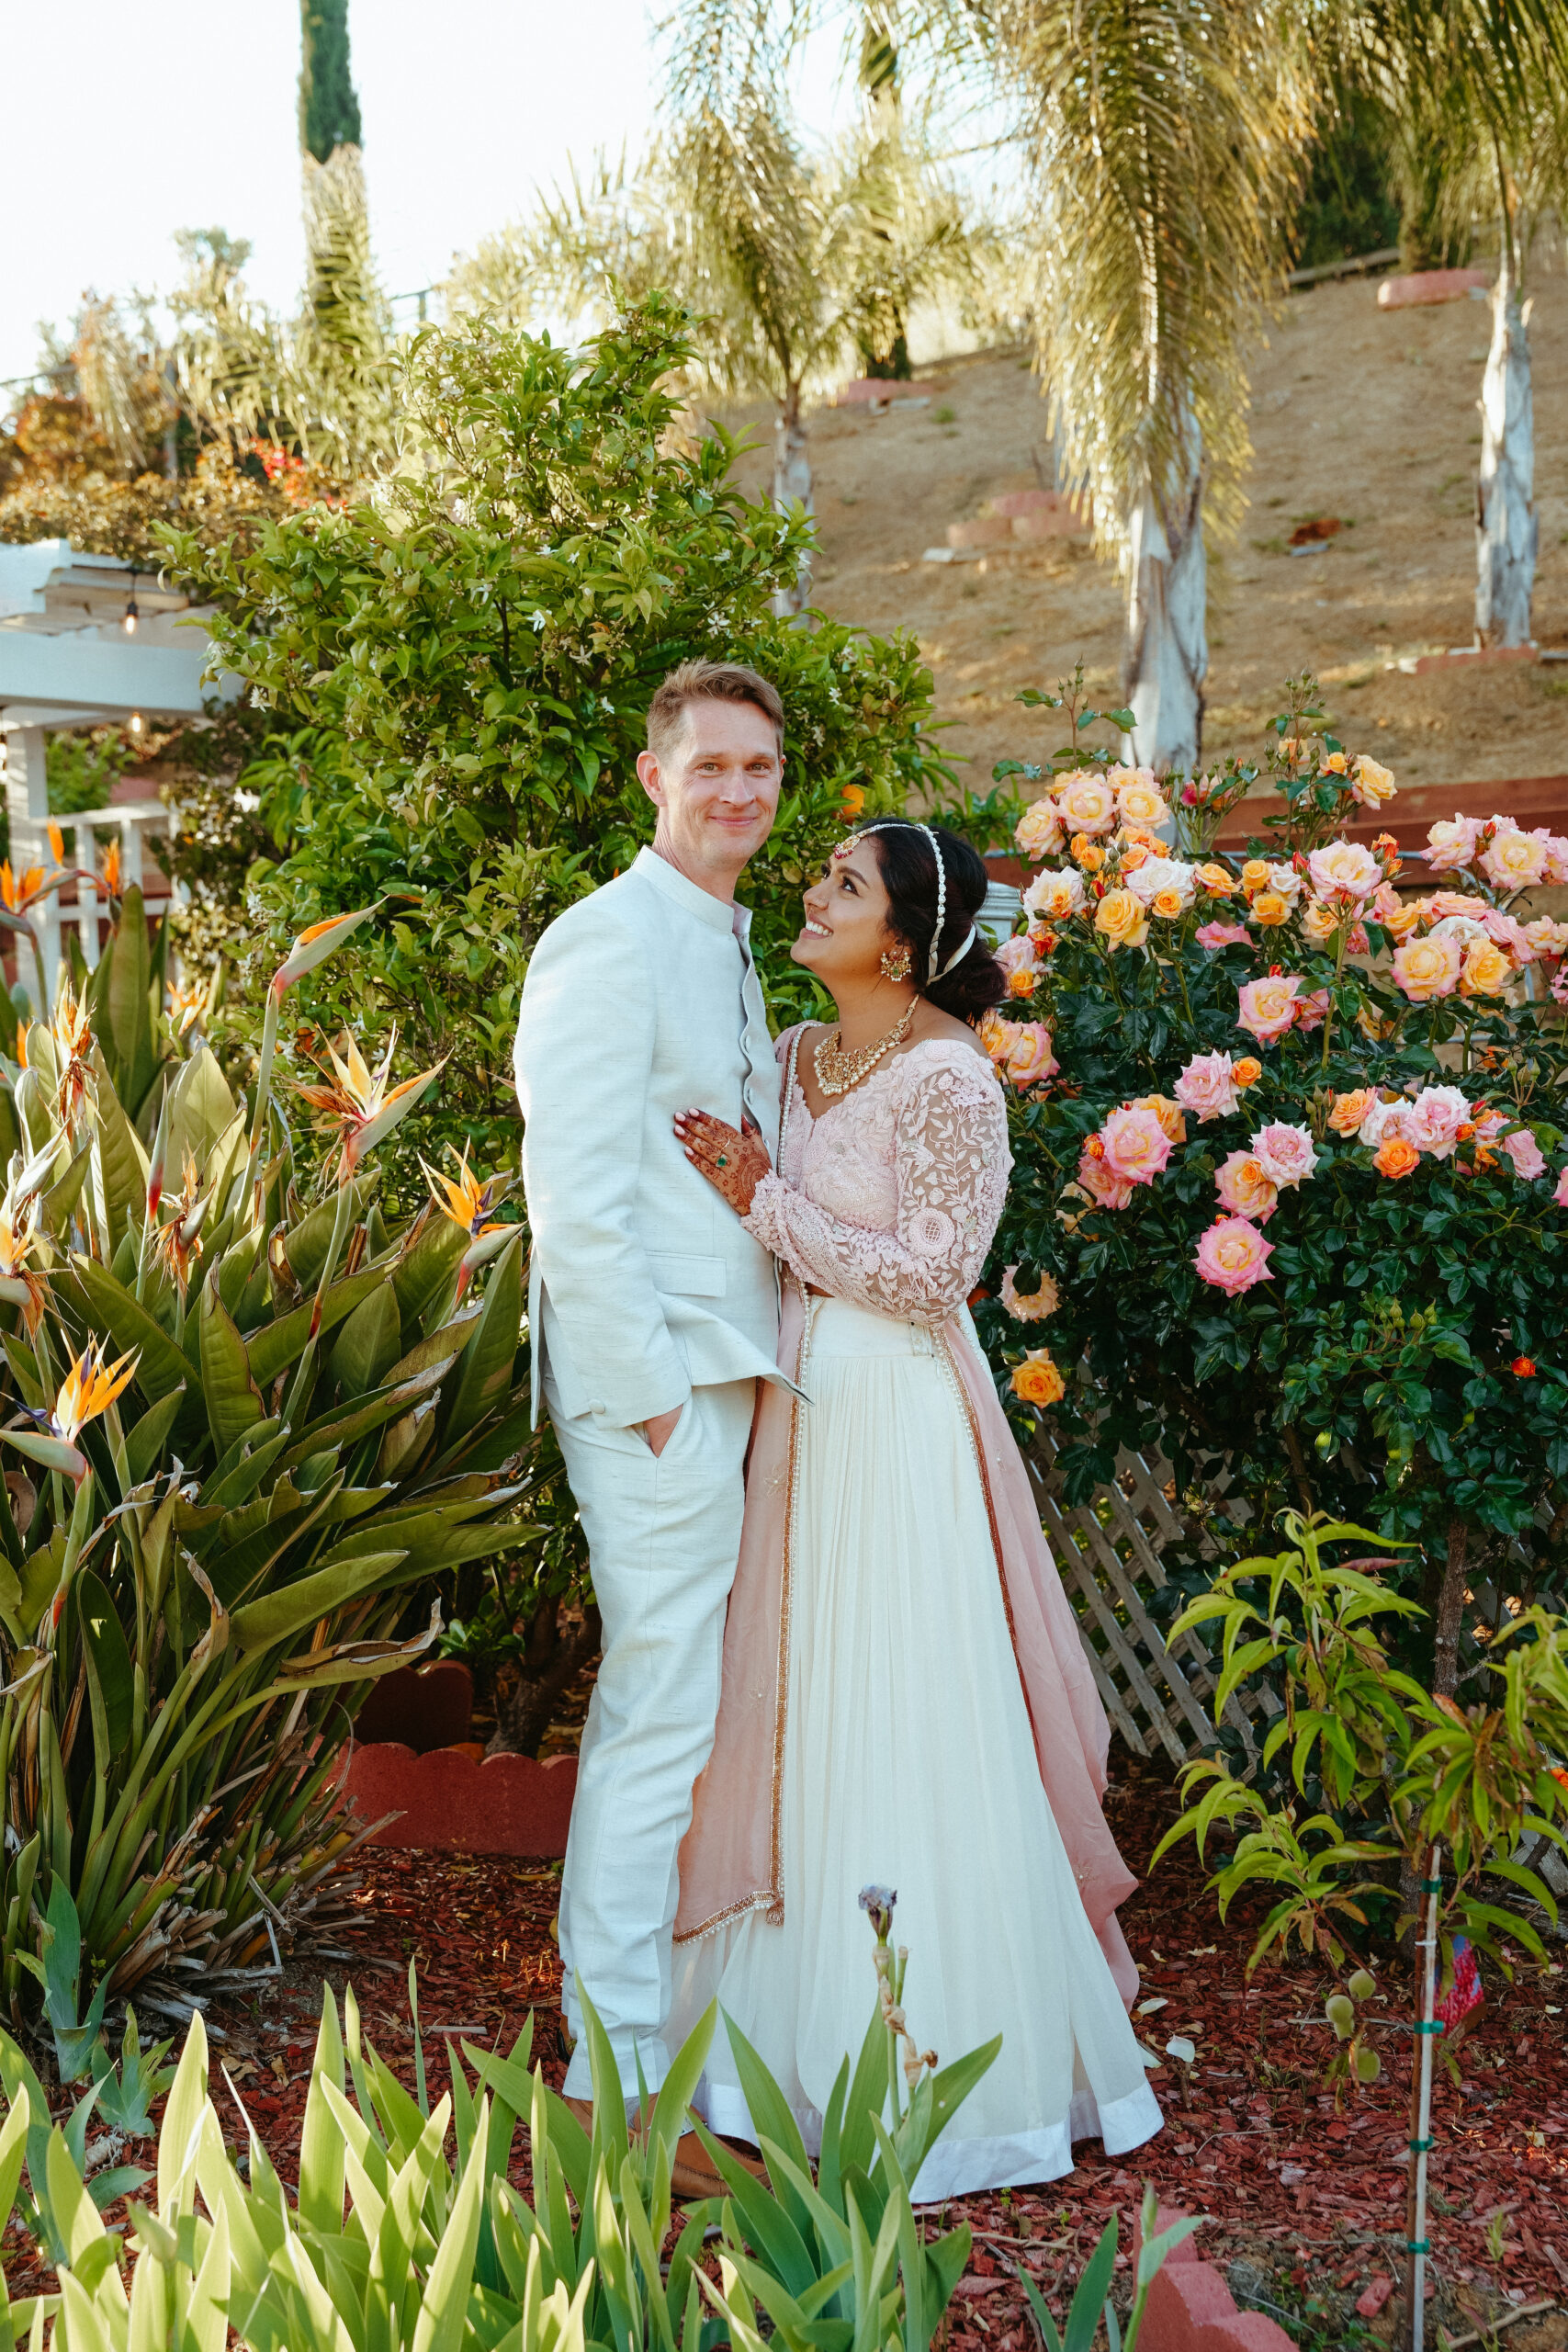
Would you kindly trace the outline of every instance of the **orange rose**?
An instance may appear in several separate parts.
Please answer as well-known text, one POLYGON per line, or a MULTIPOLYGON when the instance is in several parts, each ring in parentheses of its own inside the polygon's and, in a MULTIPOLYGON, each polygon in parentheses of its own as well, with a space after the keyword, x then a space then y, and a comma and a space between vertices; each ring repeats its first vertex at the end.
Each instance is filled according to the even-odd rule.
POLYGON ((1348 763, 1344 751, 1326 752, 1319 764, 1323 772, 1342 775, 1348 772, 1348 763))
POLYGON ((1029 1350, 1011 1374, 1010 1384, 1013 1393, 1023 1401, 1038 1407, 1048 1407, 1060 1400, 1066 1393, 1066 1383, 1047 1349, 1029 1350))
POLYGON ((1402 1135, 1392 1133, 1387 1136, 1375 1155, 1373 1164, 1380 1173, 1388 1178, 1397 1180, 1411 1174, 1419 1164, 1420 1154, 1416 1147, 1402 1135))
POLYGON ((1157 892, 1150 902, 1150 911, 1161 920, 1177 921, 1185 910, 1182 894, 1179 890, 1168 888, 1157 892))
POLYGON ((1145 845, 1136 842, 1127 842, 1121 851, 1120 863, 1121 871, 1124 874, 1135 871, 1149 861, 1150 853, 1145 845))
POLYGON ((1356 1134, 1377 1097, 1372 1088, 1361 1088, 1336 1096, 1327 1124, 1339 1135, 1346 1136, 1356 1134))
POLYGON ((1237 886, 1235 878, 1224 866, 1213 862, 1199 864, 1195 869, 1196 880, 1201 888, 1211 895, 1224 897, 1233 895, 1237 886))
POLYGON ((1095 929, 1115 947, 1142 945, 1147 935, 1147 918, 1145 910, 1130 890, 1117 888, 1110 890, 1100 900, 1095 913, 1095 929))
POLYGON ((1273 890, 1262 890, 1253 897, 1251 903, 1252 920, 1260 927, 1279 927, 1288 921, 1291 911, 1290 905, 1282 895, 1273 890))
POLYGON ((1271 868, 1267 861, 1259 859, 1249 859, 1242 866, 1240 879, 1242 887, 1249 898, 1268 885, 1271 868))
POLYGON ((1488 996, 1499 994, 1508 986, 1513 975, 1513 966, 1504 951, 1489 940, 1474 940, 1467 950, 1460 982, 1460 993, 1464 996, 1488 996))
POLYGON ((1104 864, 1104 851, 1081 831, 1073 837, 1070 845, 1070 854, 1084 872, 1091 874, 1099 872, 1104 864))
POLYGON ((1239 1089, 1246 1089, 1256 1083, 1262 1074, 1262 1065, 1257 1058, 1247 1056, 1235 1062, 1232 1073, 1232 1083, 1239 1089))

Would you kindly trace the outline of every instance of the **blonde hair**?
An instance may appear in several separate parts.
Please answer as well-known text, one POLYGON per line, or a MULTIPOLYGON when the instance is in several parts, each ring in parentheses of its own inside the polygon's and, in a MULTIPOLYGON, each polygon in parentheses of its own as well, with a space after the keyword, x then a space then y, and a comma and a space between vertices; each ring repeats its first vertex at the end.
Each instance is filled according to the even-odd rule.
POLYGON ((775 687, 752 669, 738 663, 694 660, 682 663, 663 680, 649 703, 647 717, 647 748, 660 760, 668 757, 681 731, 688 704, 702 700, 752 704, 772 721, 782 755, 784 718, 783 702, 775 687))

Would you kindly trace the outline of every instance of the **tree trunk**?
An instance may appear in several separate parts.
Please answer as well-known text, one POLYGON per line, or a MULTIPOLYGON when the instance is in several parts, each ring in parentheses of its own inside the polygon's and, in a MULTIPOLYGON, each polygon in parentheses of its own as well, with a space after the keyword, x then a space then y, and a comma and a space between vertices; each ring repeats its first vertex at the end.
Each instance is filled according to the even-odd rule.
POLYGON ((1471 1575, 1468 1561, 1471 1530, 1463 1521, 1450 1521, 1447 1533, 1447 1557, 1436 1604, 1432 1689, 1433 1694, 1452 1698, 1459 1678, 1458 1657, 1460 1641, 1463 1627, 1464 1600, 1471 1575))
POLYGON ((487 1755, 506 1754, 536 1756, 551 1720, 555 1703, 578 1673, 598 1654, 602 1640, 602 1618, 597 1605, 587 1605, 581 1626, 563 1635, 558 1633, 558 1599, 543 1602, 530 1627, 528 1645, 517 1682, 497 1703, 497 1728, 486 1748, 487 1755))
MULTIPOLYGON (((790 384, 775 420, 773 492, 773 509, 783 514, 800 507, 808 518, 814 514, 812 479, 807 435, 801 415, 801 389, 798 380, 790 384)), ((780 587, 773 594, 773 609, 779 616, 799 616, 804 613, 809 596, 811 571, 809 552, 804 552, 793 587, 780 587)))
POLYGON ((1528 307, 1521 311, 1506 222, 1499 271, 1493 296, 1493 333, 1479 405, 1483 421, 1483 441, 1476 495, 1477 573, 1475 619, 1477 640, 1482 646, 1516 647, 1531 642, 1531 611, 1539 529, 1533 497, 1534 449, 1530 356, 1528 334, 1528 307))
POLYGON ((1134 714, 1134 759, 1160 774, 1195 766, 1200 754, 1206 672, 1206 561, 1201 526, 1203 468, 1194 424, 1188 463, 1174 469, 1164 500, 1145 487, 1133 509, 1130 536, 1130 587, 1123 684, 1124 700, 1134 714))

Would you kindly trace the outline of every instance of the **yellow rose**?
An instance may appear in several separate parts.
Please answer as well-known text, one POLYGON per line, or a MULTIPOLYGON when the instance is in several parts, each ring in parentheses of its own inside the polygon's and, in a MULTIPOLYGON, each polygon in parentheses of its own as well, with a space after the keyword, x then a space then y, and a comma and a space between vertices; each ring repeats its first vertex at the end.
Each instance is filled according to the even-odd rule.
POLYGON ((1323 772, 1341 775, 1347 775, 1348 768, 1348 762, 1343 751, 1326 752, 1319 764, 1323 772))
POLYGON ((1482 939, 1472 943, 1466 954, 1459 985, 1461 994, 1467 996, 1493 996, 1501 993, 1512 978, 1512 965, 1504 951, 1489 940, 1482 939))
POLYGON ((1280 893, 1273 890, 1261 890, 1253 898, 1251 905, 1252 920, 1260 927, 1279 927, 1288 921, 1291 911, 1290 904, 1280 893))
POLYGON ((1026 1402, 1038 1407, 1047 1407, 1060 1400, 1066 1393, 1066 1383, 1047 1349, 1030 1350, 1012 1372, 1010 1385, 1014 1394, 1026 1402))
POLYGON ((1243 888, 1249 897, 1267 887, 1270 876, 1270 867, 1267 861, 1259 859, 1249 859, 1242 866, 1240 879, 1243 888))
POLYGON ((1404 901, 1381 919, 1384 927, 1397 942, 1405 939, 1416 928, 1422 918, 1423 909, 1419 902, 1404 901))
POLYGON ((1118 789, 1119 808, 1123 822, 1155 828, 1168 820, 1171 811, 1156 787, 1141 780, 1125 784, 1118 789))
POLYGON ((1195 878, 1201 888, 1213 896, 1232 896, 1236 887, 1236 880, 1226 868, 1213 862, 1199 864, 1195 869, 1195 878))
POLYGON ((1367 755, 1362 753, 1355 761, 1352 787, 1353 797, 1359 805, 1371 808, 1379 806, 1394 797, 1397 789, 1392 772, 1367 755))
POLYGON ((1179 890, 1168 888, 1156 892, 1151 902, 1151 911, 1163 920, 1173 921, 1179 919, 1185 910, 1182 893, 1179 890))
POLYGON ((1337 919, 1332 910, 1320 901, 1310 901, 1304 911, 1303 927, 1306 937, 1314 944, 1323 944, 1332 939, 1338 926, 1337 919))
POLYGON ((1073 837, 1070 845, 1070 854, 1084 872, 1093 874, 1100 870, 1105 861, 1105 851, 1084 833, 1080 832, 1073 837))
POLYGON ((1108 891, 1099 903, 1095 916, 1095 929, 1115 947, 1125 946, 1134 947, 1143 944, 1147 935, 1147 918, 1145 910, 1131 890, 1118 888, 1108 891))
POLYGON ((1244 1090, 1257 1082, 1262 1074, 1262 1065, 1258 1059, 1250 1056, 1243 1057, 1235 1063, 1232 1071, 1232 1082, 1238 1090, 1244 1090))

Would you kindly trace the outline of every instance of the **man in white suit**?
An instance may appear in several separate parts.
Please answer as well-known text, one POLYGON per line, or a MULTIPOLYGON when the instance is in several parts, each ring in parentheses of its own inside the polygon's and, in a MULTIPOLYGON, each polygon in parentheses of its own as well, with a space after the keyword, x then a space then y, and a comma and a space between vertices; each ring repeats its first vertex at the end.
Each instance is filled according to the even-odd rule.
MULTIPOLYGON (((782 776, 783 707, 772 684, 740 665, 687 662, 655 695, 637 772, 659 813, 652 848, 547 928, 528 965, 514 1057, 525 1125, 524 1173, 533 1242, 529 1296, 536 1414, 541 1386, 581 1515, 604 1627, 604 1652, 582 1743, 562 1889, 560 1935, 568 2023, 577 2041, 565 2088, 585 2099, 592 2084, 573 1981, 578 1973, 607 2030, 628 2100, 664 2079, 678 1852, 715 1731, 725 1615, 741 1535, 743 1466, 759 1377, 776 1378, 777 1284, 773 1259, 684 1157, 671 1121, 691 1105, 757 1125, 773 1149, 778 1128, 778 1074, 736 880, 772 830, 782 776)), ((694 2137, 680 2151, 688 2166, 706 2164, 694 2137)))

